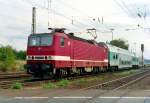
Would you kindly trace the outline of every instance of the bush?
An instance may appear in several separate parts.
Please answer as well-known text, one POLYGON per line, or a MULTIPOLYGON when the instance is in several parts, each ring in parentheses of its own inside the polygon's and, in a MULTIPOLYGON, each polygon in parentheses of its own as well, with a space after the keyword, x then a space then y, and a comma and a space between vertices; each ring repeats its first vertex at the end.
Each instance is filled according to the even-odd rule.
POLYGON ((10 70, 15 71, 25 71, 24 66, 26 63, 26 61, 18 60, 16 60, 15 63, 14 67, 10 70))
POLYGON ((5 46, 7 47, 1 47, 0 50, 0 67, 1 71, 5 71, 4 72, 12 68, 13 68, 13 67, 15 64, 15 56, 13 52, 13 49, 9 46, 5 46))
POLYGON ((22 89, 22 87, 23 87, 21 83, 15 82, 17 83, 12 84, 11 88, 14 89, 22 89))

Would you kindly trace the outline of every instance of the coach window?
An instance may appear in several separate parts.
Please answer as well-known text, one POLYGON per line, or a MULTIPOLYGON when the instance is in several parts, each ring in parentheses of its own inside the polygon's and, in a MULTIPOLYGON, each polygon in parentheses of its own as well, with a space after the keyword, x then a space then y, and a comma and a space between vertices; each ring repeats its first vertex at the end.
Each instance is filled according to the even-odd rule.
POLYGON ((63 46, 65 45, 65 38, 63 37, 61 37, 60 41, 60 45, 63 46))
POLYGON ((118 59, 118 55, 116 55, 116 59, 118 59))
POLYGON ((115 53, 113 56, 113 59, 115 59, 115 53))

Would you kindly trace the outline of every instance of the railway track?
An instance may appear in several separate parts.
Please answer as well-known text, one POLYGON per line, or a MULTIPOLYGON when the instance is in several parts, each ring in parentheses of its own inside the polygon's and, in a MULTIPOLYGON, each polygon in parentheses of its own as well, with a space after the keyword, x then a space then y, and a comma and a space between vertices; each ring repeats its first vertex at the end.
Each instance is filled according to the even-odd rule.
POLYGON ((0 81, 9 79, 18 78, 24 77, 28 77, 32 76, 24 72, 17 72, 15 73, 0 73, 0 81))
MULTIPOLYGON (((32 76, 21 72, 19 73, 0 73, 0 88, 6 89, 10 88, 13 83, 18 82, 23 84, 23 86, 28 87, 42 85, 40 84, 51 82, 56 82, 60 80, 56 80, 48 78, 43 80, 44 79, 37 79, 29 78, 32 76)), ((97 74, 91 74, 93 75, 89 74, 82 75, 67 77, 65 77, 62 79, 73 80, 81 78, 86 78, 93 77, 104 74, 106 73, 99 73, 97 74)))
MULTIPOLYGON (((29 78, 32 76, 27 74, 21 73, 11 73, 9 74, 4 74, 0 75, 0 88, 6 89, 10 88, 12 84, 17 82, 22 83, 23 86, 28 87, 36 86, 40 85, 44 83, 52 82, 56 82, 60 80, 49 79, 51 78, 43 79, 39 79, 29 78)), ((87 74, 85 75, 78 76, 72 77, 66 77, 63 79, 71 80, 80 79, 78 78, 83 78, 88 77, 86 78, 93 76, 93 77, 101 74, 97 74, 89 75, 91 74, 87 74)))
MULTIPOLYGON (((95 85, 85 88, 81 89, 84 90, 93 89, 97 89, 108 90, 103 92, 104 93, 97 94, 93 97, 90 99, 88 99, 82 102, 83 103, 92 103, 92 101, 98 97, 100 97, 100 96, 105 94, 106 93, 112 92, 118 90, 125 89, 127 87, 131 86, 132 84, 137 82, 149 76, 150 76, 150 69, 146 70, 145 70, 139 73, 137 73, 133 75, 124 77, 114 80, 103 83, 102 83, 95 85)), ((122 96, 125 95, 124 93, 122 96)))
MULTIPOLYGON (((11 73, 7 74, 4 74, 0 75, 0 88, 6 89, 10 88, 12 84, 17 82, 22 83, 23 86, 28 87, 36 86, 40 85, 44 83, 52 82, 56 82, 59 80, 49 79, 43 79, 45 80, 38 79, 34 79, 30 78, 31 76, 27 74, 23 73, 11 73)), ((83 90, 88 89, 108 89, 106 90, 110 89, 110 90, 118 86, 119 85, 115 85, 118 84, 122 85, 124 84, 130 80, 132 80, 129 78, 133 77, 131 78, 134 79, 138 77, 135 77, 135 75, 131 75, 133 76, 124 77, 116 80, 114 80, 107 82, 99 84, 85 88, 81 89, 83 90)), ((81 78, 87 78, 93 76, 91 77, 97 76, 103 74, 101 73, 102 74, 85 75, 82 76, 68 77, 64 79, 73 80, 81 78)), ((138 76, 138 75, 142 75, 141 72, 145 71, 146 70, 148 69, 142 69, 144 70, 140 72, 141 73, 135 74, 138 76)))
POLYGON ((13 83, 20 82, 24 81, 25 80, 30 77, 32 76, 28 74, 27 74, 24 72, 14 72, 12 73, 0 73, 0 88, 5 88, 3 89, 9 88, 10 88, 10 87, 13 83))
POLYGON ((83 90, 92 89, 97 89, 108 90, 121 89, 119 88, 126 86, 124 85, 128 86, 128 85, 136 82, 150 75, 150 70, 149 69, 144 71, 143 71, 139 73, 137 73, 133 75, 128 76, 117 79, 103 83, 97 84, 83 89, 83 90))

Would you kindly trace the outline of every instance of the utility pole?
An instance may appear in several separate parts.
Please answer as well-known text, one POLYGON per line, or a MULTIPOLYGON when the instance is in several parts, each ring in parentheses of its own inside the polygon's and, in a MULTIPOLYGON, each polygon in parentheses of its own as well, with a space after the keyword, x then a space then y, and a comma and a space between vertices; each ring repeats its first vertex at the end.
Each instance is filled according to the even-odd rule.
POLYGON ((36 32, 36 8, 34 6, 32 9, 32 31, 31 29, 32 32, 30 33, 35 34, 36 32))
POLYGON ((72 15, 72 17, 71 23, 73 26, 74 23, 74 19, 72 15))
POLYGON ((111 30, 112 36, 112 41, 113 39, 113 34, 114 28, 109 29, 111 30))
POLYGON ((144 44, 141 44, 141 48, 142 56, 142 67, 144 67, 144 59, 143 55, 144 49, 144 44))
POLYGON ((102 25, 104 22, 104 20, 102 16, 102 25))
POLYGON ((52 1, 51 0, 47 0, 48 6, 48 29, 50 26, 50 20, 49 22, 50 16, 51 4, 52 1))

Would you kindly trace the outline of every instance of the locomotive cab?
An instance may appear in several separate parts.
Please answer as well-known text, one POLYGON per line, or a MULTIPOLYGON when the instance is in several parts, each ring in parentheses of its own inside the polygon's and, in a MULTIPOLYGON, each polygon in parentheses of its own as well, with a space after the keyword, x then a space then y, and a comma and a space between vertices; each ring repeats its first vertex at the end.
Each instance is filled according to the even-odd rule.
POLYGON ((69 50, 66 41, 68 41, 67 38, 67 36, 61 31, 57 29, 58 30, 54 30, 50 33, 46 33, 32 34, 28 37, 27 56, 27 71, 28 73, 38 77, 43 77, 45 75, 50 75, 50 76, 54 74, 56 66, 57 66, 56 60, 60 60, 61 63, 61 59, 63 59, 69 54, 69 50))
POLYGON ((48 59, 51 57, 48 55, 50 51, 51 55, 52 54, 54 53, 53 48, 53 35, 48 33, 41 33, 39 34, 31 34, 28 39, 27 54, 27 71, 29 74, 33 74, 35 76, 39 76, 43 77, 43 73, 50 72, 51 72, 53 71, 49 68, 53 68, 51 67, 53 66, 48 63, 48 59))

